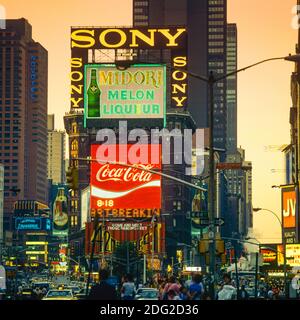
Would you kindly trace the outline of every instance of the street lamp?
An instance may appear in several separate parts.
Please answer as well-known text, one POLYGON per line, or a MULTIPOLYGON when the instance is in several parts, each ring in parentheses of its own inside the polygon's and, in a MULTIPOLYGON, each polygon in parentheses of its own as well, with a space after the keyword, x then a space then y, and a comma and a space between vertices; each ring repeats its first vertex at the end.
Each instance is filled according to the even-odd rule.
POLYGON ((273 211, 268 209, 262 208, 253 208, 253 210, 254 212, 265 211, 269 212, 275 216, 280 225, 282 234, 282 242, 284 254, 284 264, 283 269, 284 267, 284 288, 285 296, 287 299, 287 276, 286 256, 286 244, 285 240, 283 224, 281 220, 279 218, 277 214, 273 211))

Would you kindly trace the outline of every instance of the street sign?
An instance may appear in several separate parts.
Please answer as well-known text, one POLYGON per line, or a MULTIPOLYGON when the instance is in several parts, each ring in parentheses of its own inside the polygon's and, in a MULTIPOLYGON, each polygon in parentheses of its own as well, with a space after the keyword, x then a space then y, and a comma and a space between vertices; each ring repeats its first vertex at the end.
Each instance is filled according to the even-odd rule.
POLYGON ((215 221, 215 225, 218 226, 222 226, 224 223, 224 219, 220 218, 216 218, 215 221))
POLYGON ((232 249, 232 245, 231 241, 227 241, 225 244, 226 251, 227 250, 231 250, 232 249))
POLYGON ((207 212, 191 212, 191 218, 201 218, 208 219, 208 215, 207 212))
POLYGON ((200 221, 199 225, 202 226, 208 226, 209 224, 209 219, 200 219, 200 221))
MULTIPOLYGON (((214 225, 217 226, 222 226, 224 223, 224 219, 220 218, 215 218, 214 225)), ((200 217, 200 225, 203 226, 207 226, 211 223, 209 223, 209 219, 207 218, 205 218, 201 219, 200 217)))
POLYGON ((225 163, 218 163, 216 164, 216 168, 219 170, 238 170, 242 169, 242 163, 227 163, 223 162, 225 163))
POLYGON ((1 264, 0 267, 0 291, 2 290, 6 290, 6 273, 5 269, 1 264))

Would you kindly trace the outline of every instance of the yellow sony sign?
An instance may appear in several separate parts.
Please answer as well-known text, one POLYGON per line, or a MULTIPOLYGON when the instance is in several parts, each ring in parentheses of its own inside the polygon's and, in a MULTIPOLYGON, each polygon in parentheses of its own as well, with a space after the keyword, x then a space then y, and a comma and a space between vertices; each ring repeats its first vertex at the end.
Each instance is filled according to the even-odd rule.
POLYGON ((142 49, 153 48, 160 49, 183 48, 186 44, 186 27, 154 28, 87 28, 73 27, 71 33, 71 48, 94 49, 101 49, 108 48, 112 49, 125 48, 137 48, 142 49))

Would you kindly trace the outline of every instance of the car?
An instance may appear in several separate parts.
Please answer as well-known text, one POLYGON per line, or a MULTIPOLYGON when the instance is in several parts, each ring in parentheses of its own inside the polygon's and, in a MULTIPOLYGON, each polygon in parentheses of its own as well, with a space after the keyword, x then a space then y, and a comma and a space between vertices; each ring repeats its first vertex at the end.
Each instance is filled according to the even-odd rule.
POLYGON ((72 290, 49 290, 47 294, 42 300, 77 300, 77 299, 73 294, 72 290))
POLYGON ((81 290, 82 289, 78 286, 74 286, 73 285, 65 287, 65 289, 72 290, 72 291, 74 295, 78 294, 81 290))
POLYGON ((157 289, 151 288, 139 288, 137 291, 134 299, 137 300, 158 300, 159 291, 157 289))
POLYGON ((20 299, 23 300, 37 300, 38 298, 34 291, 32 290, 34 289, 28 288, 23 288, 21 294, 19 296, 20 299))
MULTIPOLYGON (((85 300, 86 298, 86 288, 82 288, 79 293, 78 293, 74 296, 79 300, 85 300)), ((89 291, 90 293, 90 290, 89 291)))
POLYGON ((47 292, 50 289, 51 285, 49 282, 33 282, 32 284, 32 288, 34 289, 38 288, 41 289, 46 288, 47 292))

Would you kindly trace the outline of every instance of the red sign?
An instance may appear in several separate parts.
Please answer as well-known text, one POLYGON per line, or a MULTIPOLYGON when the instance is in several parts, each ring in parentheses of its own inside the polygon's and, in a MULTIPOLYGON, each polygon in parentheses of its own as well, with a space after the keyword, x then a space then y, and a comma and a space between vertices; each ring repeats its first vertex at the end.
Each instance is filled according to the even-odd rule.
POLYGON ((282 188, 282 206, 283 226, 285 228, 295 228, 296 224, 296 192, 294 187, 290 188, 282 188))
POLYGON ((91 146, 91 158, 99 160, 91 162, 91 209, 161 209, 161 176, 142 169, 160 171, 161 167, 161 145, 139 145, 135 144, 131 145, 94 145, 91 146), (130 167, 119 163, 133 165, 136 167, 130 167))
MULTIPOLYGON (((164 253, 165 249, 164 245, 165 241, 165 225, 162 223, 157 223, 153 224, 149 221, 140 223, 130 222, 123 223, 121 222, 105 222, 104 225, 100 225, 100 230, 96 238, 95 255, 112 253, 120 243, 128 241, 136 243, 138 253, 151 254, 152 252, 156 254, 164 253)), ((86 255, 90 255, 92 246, 92 239, 94 224, 95 223, 91 222, 86 224, 86 231, 85 238, 86 242, 85 246, 86 250, 85 251, 86 255)))

